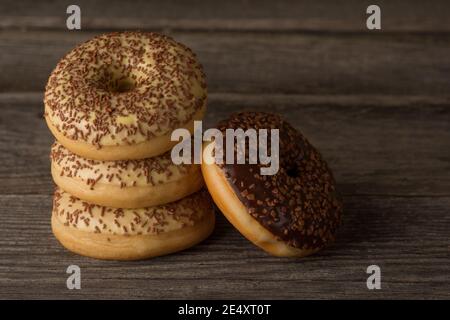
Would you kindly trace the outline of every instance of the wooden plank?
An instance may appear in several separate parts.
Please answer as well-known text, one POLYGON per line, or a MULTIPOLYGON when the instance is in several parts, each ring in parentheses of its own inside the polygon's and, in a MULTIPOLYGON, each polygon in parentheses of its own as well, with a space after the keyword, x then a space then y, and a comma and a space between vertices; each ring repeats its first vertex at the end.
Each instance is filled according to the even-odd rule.
MULTIPOLYGON (((383 94, 446 95, 450 86, 450 34, 440 35, 411 35, 355 34, 343 36, 321 34, 210 33, 196 32, 192 33, 171 33, 175 38, 191 47, 198 55, 207 75, 210 92, 316 94, 383 94)), ((42 91, 50 73, 61 57, 77 44, 92 37, 97 33, 73 32, 0 32, 0 91, 42 91)))
MULTIPOLYGON (((254 110, 280 113, 307 136, 314 145, 321 151, 333 170, 341 192, 348 195, 450 196, 450 175, 449 171, 450 155, 450 98, 381 96, 323 96, 210 94, 209 107, 205 121, 205 127, 210 127, 233 112, 245 110, 254 110)), ((0 94, 0 109, 2 113, 0 124, 0 194, 50 194, 52 190, 48 155, 52 138, 41 116, 43 111, 42 94, 0 94)))
POLYGON ((200 299, 222 298, 247 299, 354 298, 449 298, 450 286, 448 275, 450 270, 448 226, 450 222, 448 212, 450 197, 344 197, 345 217, 337 242, 331 247, 314 256, 301 260, 280 259, 269 256, 249 243, 218 213, 218 221, 215 232, 208 240, 190 250, 167 256, 139 262, 109 262, 93 260, 72 254, 62 248, 52 236, 49 223, 51 207, 51 195, 29 195, 25 196, 1 195, 0 203, 0 298, 103 298, 177 298, 200 299), (82 289, 69 291, 65 286, 67 275, 64 270, 72 263, 81 267, 82 289), (366 268, 373 264, 380 265, 382 273, 382 289, 370 291, 366 287, 366 268))
MULTIPOLYGON (((374 2, 366 0, 328 0, 316 1, 312 0, 302 1, 291 0, 275 1, 266 0, 228 1, 214 2, 205 0, 189 1, 134 1, 125 5, 120 1, 103 0, 97 1, 78 0, 76 3, 80 6, 82 14, 82 30, 127 29, 168 30, 210 30, 247 31, 330 31, 334 32, 367 31, 365 23, 367 17, 366 8, 374 2)), ((406 1, 398 0, 379 0, 375 3, 382 8, 382 27, 384 32, 446 32, 450 31, 450 26, 447 22, 447 14, 450 7, 447 0, 431 0, 427 1, 413 0, 406 1)), ((0 29, 51 29, 66 30, 66 9, 72 1, 28 1, 1 1, 0 6, 0 29)))

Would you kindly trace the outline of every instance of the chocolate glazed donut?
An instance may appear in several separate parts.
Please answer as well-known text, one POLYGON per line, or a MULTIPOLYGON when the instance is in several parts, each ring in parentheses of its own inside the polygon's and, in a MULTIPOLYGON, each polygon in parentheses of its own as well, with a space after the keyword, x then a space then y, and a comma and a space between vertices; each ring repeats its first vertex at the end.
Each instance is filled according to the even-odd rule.
MULTIPOLYGON (((218 206, 229 220, 245 236, 263 249, 276 256, 305 256, 316 252, 334 240, 336 230, 341 221, 342 205, 337 193, 333 175, 318 151, 309 143, 305 137, 277 115, 257 112, 245 112, 232 115, 229 119, 221 122, 217 127, 225 134, 225 129, 268 129, 268 143, 270 151, 270 129, 279 129, 279 171, 273 175, 262 175, 260 169, 266 165, 259 164, 248 164, 248 152, 246 152, 246 164, 217 164, 209 165, 203 162, 202 169, 208 188, 218 206)), ((236 141, 234 145, 236 155, 236 141)))

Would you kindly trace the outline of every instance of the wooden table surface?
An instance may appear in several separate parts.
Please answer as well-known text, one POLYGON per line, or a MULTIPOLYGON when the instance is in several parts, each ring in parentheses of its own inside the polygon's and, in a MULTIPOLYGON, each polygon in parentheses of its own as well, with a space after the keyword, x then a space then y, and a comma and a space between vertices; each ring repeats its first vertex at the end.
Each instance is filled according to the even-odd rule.
POLYGON ((102 0, 98 1, 77 1, 82 13, 82 31, 67 31, 65 25, 67 1, 1 1, 0 9, 0 298, 105 298, 261 298, 266 299, 339 298, 450 298, 450 30, 448 1, 377 1, 382 11, 382 31, 368 31, 365 26, 366 8, 371 2, 363 0, 281 1, 144 1, 130 2, 102 0), (210 238, 194 248, 176 254, 138 262, 104 262, 77 256, 63 249, 52 235, 50 227, 52 188, 48 156, 52 138, 42 118, 44 85, 52 69, 63 54, 80 42, 107 30, 153 30, 163 32, 188 45, 197 53, 206 71, 210 93, 206 125, 211 126, 234 111, 251 110, 278 112, 304 133, 323 154, 333 171, 344 200, 344 221, 334 245, 316 255, 300 260, 282 259, 269 256, 249 243, 217 212, 218 220, 216 229, 210 238), (382 290, 368 290, 366 268, 373 263, 381 267, 382 290), (73 264, 81 266, 82 290, 68 290, 66 268, 73 264))

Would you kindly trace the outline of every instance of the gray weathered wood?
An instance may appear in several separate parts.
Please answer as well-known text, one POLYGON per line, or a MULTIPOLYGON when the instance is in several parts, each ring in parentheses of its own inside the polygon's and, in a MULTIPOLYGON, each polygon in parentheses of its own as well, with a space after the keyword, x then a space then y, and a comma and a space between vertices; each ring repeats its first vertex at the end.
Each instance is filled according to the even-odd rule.
MULTIPOLYGON (((205 126, 213 126, 218 120, 223 119, 233 112, 244 110, 254 110, 276 112, 281 114, 303 132, 322 152, 335 172, 335 176, 343 193, 351 195, 359 194, 414 195, 450 195, 450 173, 448 169, 450 158, 450 99, 385 97, 385 98, 365 96, 355 97, 264 96, 225 94, 211 94, 205 126)), ((8 95, 0 95, 0 109, 2 113, 0 132, 0 157, 2 164, 0 168, 0 193, 16 194, 43 193, 50 194, 52 187, 49 172, 49 147, 53 139, 41 117, 43 108, 41 94, 24 95, 20 94, 8 95)))
POLYGON ((450 298, 450 97, 447 92, 450 85, 450 26, 448 22, 449 2, 444 0, 380 0, 376 2, 382 9, 382 31, 368 32, 365 27, 367 0, 279 1, 137 1, 130 4, 115 0, 77 1, 82 10, 82 32, 65 31, 65 10, 70 1, 5 1, 0 3, 0 298, 205 298, 264 298, 268 299, 333 298, 450 298), (210 99, 204 126, 209 127, 232 112, 246 110, 279 112, 305 134, 324 155, 333 171, 344 199, 344 221, 334 245, 314 256, 301 260, 279 259, 267 255, 243 238, 219 213, 216 230, 208 240, 193 248, 176 254, 138 262, 104 262, 77 256, 63 249, 51 234, 50 225, 52 182, 50 177, 48 153, 52 138, 42 118, 42 94, 47 77, 58 60, 75 45, 101 32, 127 29, 157 30, 170 34, 197 52, 208 76, 210 99), (380 265, 382 272, 382 291, 369 291, 366 287, 366 267, 372 264, 380 265), (82 268, 82 290, 66 290, 66 267, 75 263, 82 268))
POLYGON ((449 99, 420 97, 350 97, 212 94, 205 126, 210 126, 233 111, 250 109, 277 112, 285 115, 321 149, 335 172, 340 188, 344 193, 345 219, 336 244, 318 255, 299 261, 279 259, 268 256, 243 239, 220 215, 215 234, 202 244, 185 252, 142 262, 103 262, 77 256, 63 250, 51 234, 49 223, 52 186, 49 173, 47 156, 51 138, 42 119, 41 94, 1 94, 0 99, 2 114, 0 130, 1 179, 0 198, 0 298, 96 298, 313 298, 401 298, 437 298, 448 297, 449 201, 448 142, 445 138, 449 131, 450 117, 449 99), (371 264, 381 265, 383 272, 383 290, 379 292, 368 291, 365 286, 365 268, 371 264), (65 269, 71 263, 82 267, 83 287, 82 291, 68 291, 65 287, 65 269))
MULTIPOLYGON (((121 1, 102 0, 98 1, 79 0, 75 3, 80 6, 82 14, 82 30, 113 29, 117 30, 132 29, 163 30, 217 30, 240 31, 282 31, 286 32, 313 31, 347 32, 351 31, 366 32, 366 8, 374 2, 367 0, 347 0, 343 1, 329 0, 284 0, 280 1, 260 0, 242 1, 244 0, 218 1, 199 0, 195 1, 135 1, 126 5, 121 1)), ((449 2, 443 0, 411 0, 407 1, 397 0, 379 0, 375 2, 382 8, 382 28, 384 32, 400 31, 415 32, 450 32, 448 21, 449 2)), ((0 29, 66 29, 66 7, 74 1, 27 1, 1 1, 0 6, 0 29)))
MULTIPOLYGON (((252 93, 256 92, 318 94, 424 94, 441 95, 448 94, 450 79, 447 72, 450 68, 450 34, 440 35, 385 35, 381 34, 340 36, 324 34, 290 34, 218 33, 170 33, 178 40, 189 46, 197 53, 208 77, 209 92, 229 92, 252 93)), ((50 73, 58 61, 73 47, 99 33, 69 32, 2 32, 0 38, 0 91, 42 91, 50 73)))
POLYGON ((269 256, 249 243, 218 213, 218 221, 216 229, 212 236, 200 245, 184 252, 140 262, 104 262, 77 256, 63 249, 52 236, 49 222, 51 207, 51 195, 30 195, 26 196, 0 195, 1 216, 0 231, 0 298, 189 298, 270 298, 275 299, 290 298, 449 298, 450 287, 448 277, 450 259, 448 253, 450 216, 448 212, 450 197, 368 197, 364 196, 344 197, 345 207, 345 220, 335 244, 317 255, 301 260, 282 259, 269 256), (382 290, 369 291, 366 287, 366 268, 373 264, 380 265, 382 272, 382 290), (70 290, 65 288, 67 276, 65 269, 72 264, 80 265, 82 272, 82 290, 70 290))

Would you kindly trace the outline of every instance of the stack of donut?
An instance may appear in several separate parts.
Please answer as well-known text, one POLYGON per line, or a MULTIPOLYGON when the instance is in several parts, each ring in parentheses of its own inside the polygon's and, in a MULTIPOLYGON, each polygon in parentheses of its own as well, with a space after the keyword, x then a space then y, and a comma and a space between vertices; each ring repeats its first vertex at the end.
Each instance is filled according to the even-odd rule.
POLYGON ((192 164, 174 165, 169 152, 175 143, 170 140, 172 129, 185 128, 192 132, 194 120, 203 119, 206 106, 206 86, 203 71, 194 54, 190 49, 168 37, 156 33, 122 32, 99 36, 80 45, 67 54, 58 64, 48 80, 44 99, 46 123, 56 139, 51 149, 51 173, 57 186, 54 194, 51 224, 54 234, 64 247, 78 254, 101 259, 127 260, 142 259, 170 253, 190 247, 208 237, 214 227, 214 210, 208 193, 202 188, 204 183, 199 165, 192 164))

